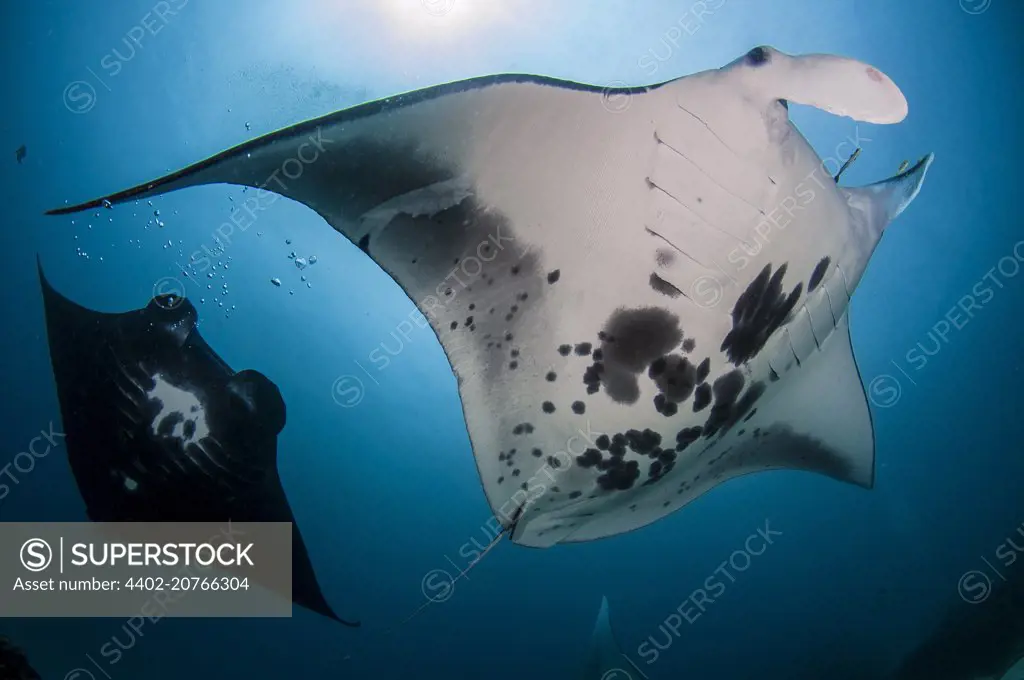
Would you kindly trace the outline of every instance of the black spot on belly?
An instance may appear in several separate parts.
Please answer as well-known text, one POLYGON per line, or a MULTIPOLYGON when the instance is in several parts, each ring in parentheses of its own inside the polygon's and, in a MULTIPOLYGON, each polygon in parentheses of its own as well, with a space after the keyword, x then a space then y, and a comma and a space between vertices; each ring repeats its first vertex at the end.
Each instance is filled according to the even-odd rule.
POLYGON ((605 434, 600 434, 595 441, 598 448, 602 450, 608 450, 610 443, 609 437, 605 434))
POLYGON ((808 292, 814 291, 823 279, 830 263, 830 257, 826 256, 815 266, 808 283, 808 292))
POLYGON ((683 341, 682 347, 683 351, 688 353, 692 352, 695 348, 695 340, 692 338, 688 338, 683 341))
POLYGON ((733 371, 715 382, 715 389, 716 402, 712 409, 708 419, 704 426, 705 438, 720 432, 724 434, 753 409, 754 405, 763 394, 766 388, 763 382, 755 382, 751 384, 742 397, 737 400, 735 395, 730 391, 735 387, 735 380, 730 385, 723 387, 723 399, 719 399, 719 382, 737 371, 733 371))
POLYGON ((649 286, 655 291, 671 298, 675 298, 681 295, 681 291, 672 284, 662 278, 657 274, 652 272, 649 279, 649 286))
POLYGON ((589 448, 580 455, 576 457, 576 461, 579 466, 585 468, 589 468, 597 466, 601 462, 602 458, 601 453, 597 449, 589 448))
MULTIPOLYGON (((697 371, 687 358, 677 355, 671 355, 664 358, 663 369, 655 375, 651 376, 660 391, 668 402, 680 403, 690 397, 696 384, 697 371)), ((648 373, 654 370, 654 363, 648 373)), ((663 360, 659 359, 655 363, 663 360)))
POLYGON ((543 453, 541 449, 537 448, 533 448, 535 449, 532 449, 531 453, 534 457, 538 458, 542 457, 543 453))
POLYGON ((555 407, 553 403, 549 401, 545 401, 542 405, 542 410, 546 413, 551 413, 555 412, 555 407))
POLYGON ((581 356, 589 356, 591 352, 592 348, 592 344, 588 342, 583 342, 576 345, 574 349, 576 355, 581 356))
POLYGON ((702 433, 702 426, 695 426, 686 428, 678 432, 676 438, 676 451, 683 451, 691 444, 698 439, 699 439, 702 433))
POLYGON ((558 347, 558 352, 563 356, 569 356, 572 350, 572 346, 567 344, 563 344, 558 347))
POLYGON ((672 250, 661 248, 656 251, 656 261, 659 267, 668 267, 675 261, 675 254, 672 250))
POLYGON ((764 382, 757 381, 751 384, 740 400, 736 403, 734 418, 734 422, 743 417, 744 422, 754 415, 756 411, 754 405, 764 393, 766 389, 764 382))
POLYGON ((618 309, 609 319, 606 325, 604 345, 602 349, 606 362, 638 374, 653 360, 664 355, 680 342, 682 334, 679 328, 678 319, 675 315, 661 308, 639 308, 630 310, 618 309))
POLYGON ((556 380, 557 376, 555 372, 553 371, 549 371, 546 375, 545 377, 548 382, 553 382, 556 380))
POLYGON ((554 284, 559 280, 560 276, 560 270, 555 269, 547 274, 547 280, 549 284, 554 284))
POLYGON ((584 402, 580 401, 574 401, 571 406, 572 411, 577 414, 581 414, 585 413, 586 406, 585 406, 584 402))
POLYGON ((709 374, 710 370, 710 358, 705 358, 697 368, 697 379, 696 377, 698 383, 704 383, 709 374))
POLYGON ((693 412, 699 412, 705 408, 710 404, 712 396, 712 391, 710 386, 706 383, 703 383, 696 388, 693 403, 693 412))
POLYGON ((782 282, 788 266, 784 263, 772 276, 771 271, 772 264, 767 264, 739 297, 732 311, 733 327, 726 336, 720 348, 726 353, 730 361, 737 366, 755 357, 764 346, 770 336, 788 320, 802 293, 803 287, 802 281, 787 295, 783 293, 782 282))
POLYGON ((713 381, 713 393, 715 398, 716 406, 720 405, 731 404, 736 400, 743 388, 745 381, 742 373, 739 370, 735 369, 713 381))
POLYGON ((597 392, 602 381, 602 375, 605 369, 603 363, 596 361, 585 369, 583 377, 583 381, 587 386, 587 393, 592 394, 597 392))
POLYGON ((661 308, 618 309, 614 312, 599 335, 603 343, 601 348, 603 369, 598 377, 612 399, 620 403, 634 403, 639 396, 639 385, 637 376, 655 360, 664 356, 681 342, 682 336, 677 316, 661 308))
POLYGON ((618 464, 612 466, 602 475, 598 477, 597 481, 599 486, 604 490, 627 490, 632 488, 639 476, 639 463, 635 461, 622 462, 622 459, 612 459, 618 461, 618 464))
POLYGON ((668 400, 664 394, 659 394, 654 396, 654 404, 656 411, 664 416, 669 417, 676 415, 678 412, 678 407, 677 403, 668 400))

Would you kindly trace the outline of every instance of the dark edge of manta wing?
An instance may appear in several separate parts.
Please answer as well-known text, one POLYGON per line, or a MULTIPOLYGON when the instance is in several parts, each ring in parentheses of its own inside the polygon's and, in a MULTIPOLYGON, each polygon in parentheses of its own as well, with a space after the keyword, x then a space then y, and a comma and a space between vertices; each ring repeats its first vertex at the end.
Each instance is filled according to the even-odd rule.
POLYGON ((846 323, 848 338, 854 366, 862 391, 866 405, 871 433, 871 460, 872 464, 870 478, 862 487, 868 490, 873 490, 875 484, 877 468, 877 447, 875 426, 873 413, 871 408, 872 403, 867 394, 856 353, 852 341, 852 332, 850 327, 849 318, 846 323))
MULTIPOLYGON (((870 478, 864 485, 853 483, 867 490, 873 490, 875 484, 877 468, 877 448, 874 419, 871 407, 871 402, 867 395, 860 369, 853 346, 852 335, 849 339, 854 365, 867 407, 868 416, 871 429, 872 463, 870 478)), ((759 474, 762 470, 751 470, 730 477, 726 482, 751 474, 759 474)), ((600 539, 573 540, 571 534, 562 542, 566 544, 589 542, 600 539)), ((622 536, 644 528, 650 525, 649 523, 640 526, 634 527, 614 535, 622 536)), ((849 337, 851 332, 849 323, 847 321, 847 332, 849 337)), ((674 510, 678 510, 687 504, 683 504, 674 510)), ((690 502, 697 499, 693 498, 690 502)))
POLYGON ((670 81, 647 86, 619 87, 603 87, 543 76, 524 74, 500 74, 460 80, 403 93, 364 103, 286 127, 237 145, 196 163, 152 181, 118 192, 75 205, 47 210, 44 215, 65 215, 103 206, 105 200, 113 205, 148 194, 155 195, 162 193, 160 188, 240 154, 268 144, 304 134, 327 124, 353 121, 375 115, 393 107, 400 107, 427 101, 442 96, 504 83, 529 83, 559 88, 608 94, 639 94, 656 89, 670 81))

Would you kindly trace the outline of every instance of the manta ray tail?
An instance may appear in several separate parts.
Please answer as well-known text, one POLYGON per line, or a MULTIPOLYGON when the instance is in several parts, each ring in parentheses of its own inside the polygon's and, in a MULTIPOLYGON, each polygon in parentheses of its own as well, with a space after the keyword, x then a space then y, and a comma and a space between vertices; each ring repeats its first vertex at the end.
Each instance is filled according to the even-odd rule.
MULTIPOLYGON (((522 513, 522 507, 513 516, 512 521, 497 534, 492 539, 482 552, 463 569, 447 583, 442 595, 435 599, 428 596, 426 600, 401 621, 383 630, 383 634, 388 635, 393 634, 415 618, 424 610, 432 604, 439 602, 447 601, 455 584, 469 573, 488 554, 492 551, 506 534, 511 535, 522 513)), ((359 648, 345 655, 344 659, 349 660, 359 651, 367 649, 365 643, 359 648)))

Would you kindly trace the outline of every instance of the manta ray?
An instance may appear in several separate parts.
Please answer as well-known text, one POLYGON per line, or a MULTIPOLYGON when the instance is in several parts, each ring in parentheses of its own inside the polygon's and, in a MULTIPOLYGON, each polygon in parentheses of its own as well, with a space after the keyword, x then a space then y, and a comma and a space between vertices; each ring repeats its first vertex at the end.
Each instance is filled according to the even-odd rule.
MULTIPOLYGON (((978 577, 989 578, 977 571, 968 572, 975 580, 961 579, 958 590, 959 597, 951 598, 945 613, 926 637, 902 659, 897 668, 888 677, 895 680, 1024 680, 1024 571, 1012 566, 999 572, 1000 580, 992 579, 984 590, 977 589, 978 577), (984 596, 980 599, 975 598, 979 592, 984 596)), ((1002 562, 1004 567, 1014 564, 1002 562)), ((1016 545, 1011 538, 1008 544, 1016 545)), ((1020 527, 1017 534, 1024 534, 1020 527)))
POLYGON ((979 677, 975 680, 1024 680, 1024 657, 1021 657, 1003 674, 997 677, 993 676, 985 676, 979 677))
POLYGON ((592 634, 588 656, 578 676, 579 680, 641 680, 644 676, 637 671, 630 660, 621 651, 611 628, 609 608, 607 598, 603 596, 592 634))
POLYGON ((233 371, 199 333, 200 314, 190 300, 173 294, 154 297, 145 308, 110 314, 83 307, 57 292, 38 266, 51 359, 70 466, 90 520, 97 522, 217 522, 230 531, 230 522, 287 522, 292 524, 292 587, 288 595, 298 605, 353 628, 360 623, 340 618, 325 600, 277 470, 277 438, 286 423, 286 406, 278 386, 254 369, 233 371))
POLYGON ((264 135, 156 180, 48 214, 66 214, 206 184, 228 183, 255 187, 254 207, 274 192, 307 205, 378 264, 412 299, 437 336, 457 379, 466 424, 486 498, 514 543, 540 548, 613 536, 653 523, 731 478, 772 469, 806 470, 870 489, 874 476, 874 428, 850 342, 848 305, 885 228, 917 195, 933 155, 888 180, 860 188, 840 187, 788 116, 790 103, 807 105, 870 124, 897 124, 908 114, 907 100, 889 77, 866 63, 833 55, 792 55, 760 46, 723 67, 644 87, 604 88, 533 75, 498 75, 453 82, 373 101, 264 135))

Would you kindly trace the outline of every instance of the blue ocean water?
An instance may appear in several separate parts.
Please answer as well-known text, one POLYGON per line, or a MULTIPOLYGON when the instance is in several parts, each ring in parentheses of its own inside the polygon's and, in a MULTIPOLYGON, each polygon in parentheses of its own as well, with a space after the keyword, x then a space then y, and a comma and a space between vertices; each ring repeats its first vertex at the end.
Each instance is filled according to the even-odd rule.
MULTIPOLYGON (((878 447, 875 489, 869 491, 806 473, 782 471, 736 478, 648 528, 590 543, 534 551, 503 542, 440 604, 430 607, 393 636, 379 633, 422 603, 424 578, 437 569, 455 571, 490 537, 490 514, 473 460, 454 378, 435 335, 420 327, 402 341, 386 369, 362 373, 374 348, 397 346, 394 333, 415 309, 405 294, 367 257, 301 204, 279 200, 228 247, 213 278, 184 284, 202 314, 202 334, 234 369, 253 368, 273 378, 288 405, 288 422, 279 439, 279 472, 327 598, 340 614, 361 617, 365 628, 352 631, 297 607, 288 620, 160 620, 129 641, 123 619, 2 619, 0 631, 21 645, 44 678, 60 678, 96 658, 110 678, 321 677, 568 678, 581 666, 602 594, 608 597, 619 645, 650 678, 881 678, 898 666, 958 601, 961 575, 984 566, 1024 519, 1021 405, 1024 282, 1013 249, 1024 237, 1017 209, 1020 132, 1023 5, 1012 0, 779 0, 627 1, 453 0, 296 0, 292 3, 111 0, 101 5, 54 1, 5 5, 1 30, 7 104, 0 125, 10 156, 0 166, 4 200, 0 453, 4 465, 38 432, 60 424, 36 268, 37 256, 54 286, 82 306, 110 312, 141 308, 194 251, 214 245, 215 230, 245 196, 239 186, 189 188, 134 207, 48 218, 43 211, 135 185, 267 132, 362 102, 461 78, 504 72, 534 73, 601 85, 643 85, 717 67, 764 43, 789 53, 839 53, 874 64, 900 84, 911 112, 901 125, 872 126, 794 105, 790 117, 823 157, 850 139, 864 150, 844 176, 847 186, 893 176, 902 161, 937 154, 920 196, 886 233, 854 298, 851 326, 857 360, 871 396, 878 447), (665 621, 758 529, 778 532, 770 546, 724 585, 707 609, 666 637, 665 621), (358 405, 343 408, 335 397, 338 378, 353 375, 364 381, 358 405), (126 648, 116 663, 98 653, 115 635, 126 648), (982 301, 967 319, 954 310, 965 294, 982 301), (318 259, 300 272, 288 255, 318 259), (652 637, 662 647, 653 663, 648 653, 652 637)), ((2 521, 83 520, 86 514, 65 457, 58 450, 18 477, 0 504, 2 521)))

